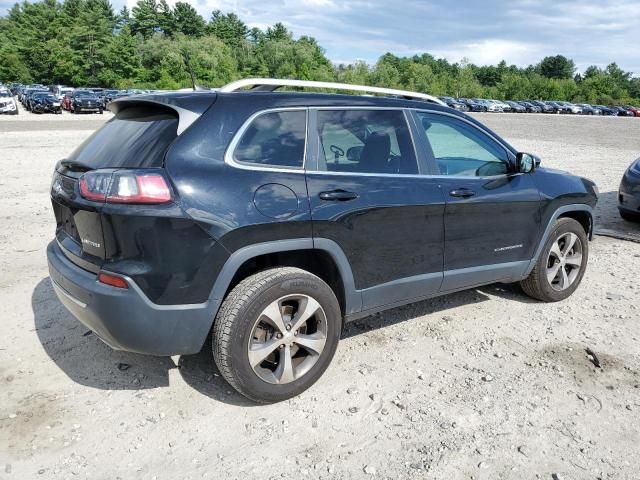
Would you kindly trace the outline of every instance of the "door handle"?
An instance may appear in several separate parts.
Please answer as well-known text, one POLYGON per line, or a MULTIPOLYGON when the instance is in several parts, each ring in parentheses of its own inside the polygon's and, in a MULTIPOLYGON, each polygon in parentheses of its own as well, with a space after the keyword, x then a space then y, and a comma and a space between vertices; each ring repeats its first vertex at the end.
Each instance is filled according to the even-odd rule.
POLYGON ((339 190, 328 191, 319 193, 319 199, 326 201, 346 201, 353 200, 358 198, 358 194, 354 192, 351 192, 339 189, 339 190))
POLYGON ((454 189, 449 192, 450 196, 455 197, 467 198, 471 197, 475 195, 475 193, 473 190, 466 188, 460 188, 458 189, 454 189))

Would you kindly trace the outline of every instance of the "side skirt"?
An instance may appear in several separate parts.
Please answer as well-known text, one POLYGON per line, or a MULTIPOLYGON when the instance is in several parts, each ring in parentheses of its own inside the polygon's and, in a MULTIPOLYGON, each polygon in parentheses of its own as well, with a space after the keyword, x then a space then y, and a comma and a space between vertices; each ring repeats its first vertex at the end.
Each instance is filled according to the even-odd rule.
POLYGON ((360 291, 363 299, 363 311, 345 315, 345 323, 366 317, 382 311, 448 294, 498 282, 503 282, 507 283, 519 281, 526 277, 525 273, 530 261, 526 260, 485 266, 474 267, 424 275, 399 280, 360 291))

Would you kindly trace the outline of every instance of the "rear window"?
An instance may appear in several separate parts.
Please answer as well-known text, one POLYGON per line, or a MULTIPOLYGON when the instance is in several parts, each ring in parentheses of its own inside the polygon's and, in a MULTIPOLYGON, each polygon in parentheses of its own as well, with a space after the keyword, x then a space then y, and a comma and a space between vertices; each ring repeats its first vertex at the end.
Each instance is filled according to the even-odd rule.
POLYGON ((163 165, 164 156, 168 148, 177 136, 178 116, 170 110, 153 107, 131 107, 123 110, 92 135, 69 156, 68 160, 85 166, 92 169, 103 168, 138 168, 159 167, 163 165))

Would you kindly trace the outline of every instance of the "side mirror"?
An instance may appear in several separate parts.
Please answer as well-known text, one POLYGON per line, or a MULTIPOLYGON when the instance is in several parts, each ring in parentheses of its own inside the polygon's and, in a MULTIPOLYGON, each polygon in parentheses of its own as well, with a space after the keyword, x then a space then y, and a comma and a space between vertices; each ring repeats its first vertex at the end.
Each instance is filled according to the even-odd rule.
POLYGON ((516 171, 520 173, 529 173, 531 172, 540 165, 540 159, 532 154, 522 152, 518 152, 516 156, 516 171))

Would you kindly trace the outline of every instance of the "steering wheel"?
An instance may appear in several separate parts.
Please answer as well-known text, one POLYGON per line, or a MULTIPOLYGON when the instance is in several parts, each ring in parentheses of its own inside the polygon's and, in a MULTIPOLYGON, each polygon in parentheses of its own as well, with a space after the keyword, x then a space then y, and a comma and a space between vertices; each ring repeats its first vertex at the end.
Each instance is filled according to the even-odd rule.
POLYGON ((344 150, 333 143, 331 146, 330 144, 330 150, 334 155, 335 162, 337 163, 339 162, 339 158, 344 156, 345 154, 344 150))
POLYGON ((336 145, 332 144, 331 146, 330 144, 330 151, 335 154, 336 159, 340 157, 343 157, 345 154, 344 150, 336 145))

